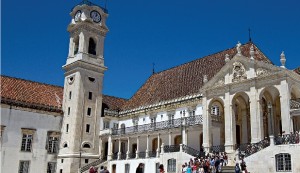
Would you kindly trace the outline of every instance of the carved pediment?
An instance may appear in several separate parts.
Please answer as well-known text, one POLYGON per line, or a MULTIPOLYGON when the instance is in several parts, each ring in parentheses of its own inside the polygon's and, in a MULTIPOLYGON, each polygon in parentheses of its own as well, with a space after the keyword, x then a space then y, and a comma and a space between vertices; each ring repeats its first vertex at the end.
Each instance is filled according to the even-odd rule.
POLYGON ((270 74, 271 74, 270 71, 264 68, 258 68, 257 67, 256 74, 257 77, 266 76, 270 74))
POLYGON ((240 62, 234 62, 233 65, 233 75, 232 82, 239 82, 244 80, 248 78, 247 77, 246 71, 244 65, 240 62))

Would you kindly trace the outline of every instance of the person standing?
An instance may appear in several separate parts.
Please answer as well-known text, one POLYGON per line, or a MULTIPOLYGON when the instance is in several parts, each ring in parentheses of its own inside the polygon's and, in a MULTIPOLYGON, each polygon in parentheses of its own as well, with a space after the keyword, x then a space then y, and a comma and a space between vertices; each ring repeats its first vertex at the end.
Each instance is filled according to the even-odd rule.
POLYGON ((163 164, 160 164, 159 167, 159 173, 165 173, 163 164))
POLYGON ((143 163, 140 163, 136 169, 136 173, 143 173, 143 168, 144 170, 143 166, 143 163))

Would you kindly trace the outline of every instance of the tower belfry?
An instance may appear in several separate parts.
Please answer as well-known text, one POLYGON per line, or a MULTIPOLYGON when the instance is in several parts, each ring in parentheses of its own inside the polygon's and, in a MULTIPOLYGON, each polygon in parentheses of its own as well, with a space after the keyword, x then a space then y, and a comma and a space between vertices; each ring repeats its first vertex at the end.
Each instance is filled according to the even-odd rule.
POLYGON ((61 135, 57 165, 57 172, 69 173, 78 172, 78 168, 99 158, 99 128, 102 105, 102 87, 104 72, 107 69, 104 65, 104 40, 108 29, 105 23, 108 15, 107 10, 86 0, 85 0, 73 8, 70 14, 72 19, 67 29, 70 34, 69 52, 66 63, 63 67, 65 73, 63 106, 64 116, 62 124, 61 135))

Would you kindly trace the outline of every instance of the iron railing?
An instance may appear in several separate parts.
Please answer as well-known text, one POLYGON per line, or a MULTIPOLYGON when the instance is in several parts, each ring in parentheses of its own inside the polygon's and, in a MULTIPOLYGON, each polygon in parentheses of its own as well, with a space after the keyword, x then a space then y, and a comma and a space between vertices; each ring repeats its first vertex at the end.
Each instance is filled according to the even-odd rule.
POLYGON ((148 153, 149 157, 156 157, 157 155, 157 151, 149 151, 148 153))
POLYGON ((217 145, 215 146, 211 146, 210 148, 211 152, 216 153, 225 152, 225 146, 223 145, 217 145))
POLYGON ((120 158, 120 160, 126 160, 127 155, 125 153, 121 153, 120 158))
POLYGON ((146 124, 142 125, 138 125, 124 128, 116 129, 112 129, 112 135, 120 135, 129 134, 140 133, 145 132, 154 131, 172 128, 176 128, 180 127, 184 125, 186 126, 190 126, 195 125, 202 124, 203 120, 202 115, 196 115, 198 116, 193 116, 182 118, 175 119, 164 121, 146 124))
POLYGON ((129 158, 132 159, 136 158, 136 152, 133 152, 129 153, 129 158))
POLYGON ((164 152, 166 153, 179 152, 180 150, 180 145, 165 145, 164 148, 164 152))
POLYGON ((293 134, 288 134, 277 136, 274 138, 274 144, 277 145, 293 144, 298 144, 299 142, 299 133, 291 133, 293 134))
POLYGON ((82 173, 88 170, 90 170, 88 169, 92 166, 96 166, 99 165, 107 160, 107 157, 104 157, 88 164, 84 165, 83 167, 79 168, 79 172, 82 173))
POLYGON ((118 158, 118 153, 113 153, 112 156, 112 160, 117 160, 118 158))
POLYGON ((291 99, 290 102, 290 109, 300 109, 300 98, 296 98, 298 99, 291 99))
POLYGON ((182 147, 183 152, 184 152, 195 157, 199 157, 198 158, 206 156, 205 155, 205 153, 197 150, 193 148, 183 144, 182 147))
POLYGON ((239 155, 242 156, 247 157, 265 148, 269 146, 270 144, 269 138, 267 138, 259 142, 255 143, 251 143, 241 144, 237 145, 237 147, 239 151, 239 155))
POLYGON ((146 158, 146 152, 139 152, 138 154, 139 158, 144 159, 142 158, 146 158))

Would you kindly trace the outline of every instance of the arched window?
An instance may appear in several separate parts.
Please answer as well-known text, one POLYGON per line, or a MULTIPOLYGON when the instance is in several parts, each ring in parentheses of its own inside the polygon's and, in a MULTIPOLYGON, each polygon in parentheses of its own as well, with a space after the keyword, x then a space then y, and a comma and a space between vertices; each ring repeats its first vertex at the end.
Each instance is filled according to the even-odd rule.
POLYGON ((89 143, 84 143, 83 148, 91 148, 91 147, 89 143))
POLYGON ((74 40, 74 54, 75 56, 78 52, 79 48, 79 37, 75 37, 74 40))
POLYGON ((169 158, 167 168, 167 172, 176 172, 176 159, 172 159, 174 158, 170 159, 169 158))
POLYGON ((276 155, 275 154, 276 166, 276 171, 279 172, 287 172, 292 171, 291 160, 291 155, 287 153, 280 153, 276 155))
POLYGON ((88 53, 94 55, 96 55, 96 44, 93 38, 90 38, 89 41, 88 53))
POLYGON ((213 105, 211 108, 211 115, 218 115, 219 117, 220 113, 220 109, 218 105, 213 105))

